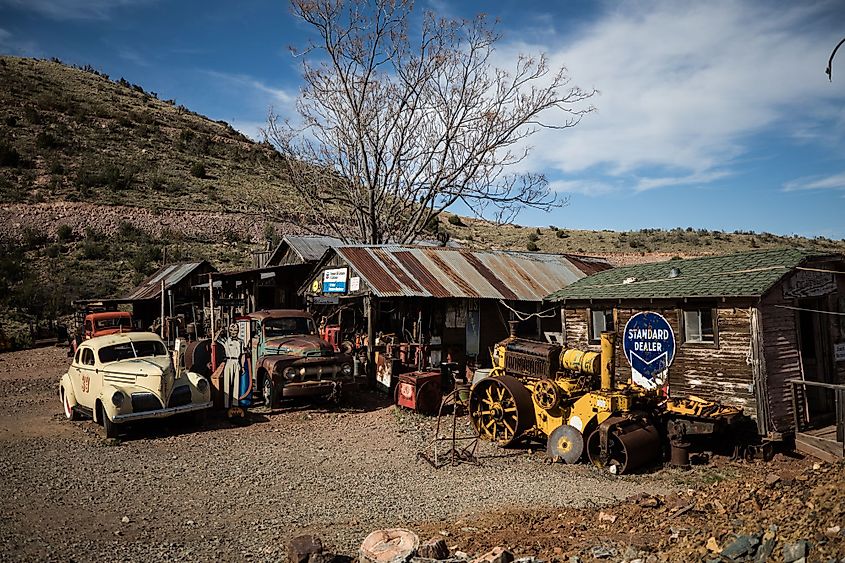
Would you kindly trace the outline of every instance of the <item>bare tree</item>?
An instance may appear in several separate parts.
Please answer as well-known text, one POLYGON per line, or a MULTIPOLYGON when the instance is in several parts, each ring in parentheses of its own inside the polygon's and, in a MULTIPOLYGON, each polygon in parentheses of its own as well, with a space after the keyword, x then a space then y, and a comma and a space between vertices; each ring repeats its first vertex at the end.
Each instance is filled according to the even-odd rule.
POLYGON ((429 12, 413 21, 411 0, 292 0, 292 12, 317 35, 302 51, 291 49, 302 61, 303 86, 297 104, 299 121, 283 120, 271 111, 265 136, 280 152, 293 189, 313 205, 310 210, 314 223, 342 238, 374 244, 389 242, 408 243, 418 239, 435 218, 460 200, 478 216, 509 223, 524 205, 546 211, 564 203, 551 191, 543 174, 513 170, 529 153, 525 140, 542 127, 568 129, 594 108, 581 105, 595 93, 571 86, 565 67, 552 71, 546 56, 519 56, 509 71, 496 67, 493 61, 494 48, 501 36, 483 14, 470 21, 439 18, 429 12))

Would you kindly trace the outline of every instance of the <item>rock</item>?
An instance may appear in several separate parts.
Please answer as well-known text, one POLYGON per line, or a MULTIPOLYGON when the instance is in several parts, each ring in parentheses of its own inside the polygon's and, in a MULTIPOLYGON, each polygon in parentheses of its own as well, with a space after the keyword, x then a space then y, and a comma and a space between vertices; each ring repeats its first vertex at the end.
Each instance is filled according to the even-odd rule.
POLYGON ((308 563, 341 563, 345 558, 348 562, 348 559, 337 555, 333 553, 323 552, 318 553, 311 553, 307 558, 308 563))
POLYGON ((359 549, 359 562, 364 563, 382 563, 391 562, 398 563, 407 561, 414 556, 419 546, 419 537, 410 530, 399 528, 372 531, 365 539, 359 549))
POLYGON ((322 541, 318 538, 310 535, 302 535, 291 538, 286 545, 287 559, 288 563, 308 563, 311 555, 316 554, 321 554, 323 551, 322 541))
POLYGON ((513 553, 498 545, 488 552, 472 560, 472 563, 511 563, 514 561, 514 557, 513 553))
POLYGON ((454 552, 454 554, 455 558, 462 559, 468 559, 468 554, 462 551, 458 550, 454 552))
POLYGON ((616 554, 616 550, 606 548, 602 546, 594 546, 591 550, 592 556, 597 559, 601 559, 608 558, 616 554))
POLYGON ((755 563, 764 563, 770 559, 775 547, 777 526, 772 525, 763 536, 761 544, 756 553, 754 560, 755 563))
POLYGON ((781 479, 780 475, 776 473, 770 473, 765 477, 765 482, 767 486, 772 486, 776 483, 780 481, 781 479))
POLYGON ((128 516, 123 516, 121 520, 122 523, 127 524, 131 521, 130 520, 128 516))
POLYGON ((598 515, 598 522, 608 522, 613 523, 619 518, 615 515, 601 511, 600 511, 598 515))
POLYGON ((833 537, 837 536, 840 532, 842 528, 838 525, 826 528, 825 533, 828 537, 833 537))
POLYGON ((581 563, 581 561, 580 557, 576 556, 571 556, 568 561, 568 563, 581 563))
POLYGON ((449 549, 444 539, 440 538, 432 538, 422 544, 417 551, 418 556, 422 558, 440 560, 448 558, 450 554, 449 549))
POLYGON ((760 536, 748 535, 737 536, 735 540, 725 546, 721 552, 722 557, 736 559, 753 554, 760 543, 760 536))
POLYGON ((706 549, 711 552, 716 553, 720 553, 721 549, 715 537, 710 537, 707 541, 705 545, 706 549))
POLYGON ((632 546, 628 546, 622 553, 623 560, 630 561, 636 559, 639 555, 639 550, 638 550, 632 546))
POLYGON ((809 551, 809 543, 805 540, 798 540, 798 541, 783 545, 783 559, 784 563, 791 563, 799 561, 806 557, 809 551))

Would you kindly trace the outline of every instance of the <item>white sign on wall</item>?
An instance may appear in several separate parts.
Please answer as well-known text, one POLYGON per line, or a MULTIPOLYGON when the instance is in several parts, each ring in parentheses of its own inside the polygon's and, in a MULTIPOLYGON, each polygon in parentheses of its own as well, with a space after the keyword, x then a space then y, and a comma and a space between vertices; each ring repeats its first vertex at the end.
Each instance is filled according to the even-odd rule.
POLYGON ((337 268, 335 269, 328 269, 323 272, 323 278, 322 289, 323 293, 346 293, 348 268, 337 268))
POLYGON ((836 362, 845 362, 845 342, 834 343, 834 356, 836 362))
POLYGON ((356 276, 354 276, 350 278, 349 282, 349 291, 352 292, 358 291, 360 288, 360 277, 356 276))

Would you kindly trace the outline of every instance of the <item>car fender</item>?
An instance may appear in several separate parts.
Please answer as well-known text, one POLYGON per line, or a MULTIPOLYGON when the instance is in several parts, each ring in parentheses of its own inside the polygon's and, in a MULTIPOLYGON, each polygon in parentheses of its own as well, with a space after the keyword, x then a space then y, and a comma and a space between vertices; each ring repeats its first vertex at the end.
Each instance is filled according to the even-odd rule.
POLYGON ((61 394, 63 389, 65 399, 71 407, 78 405, 74 390, 71 382, 69 373, 65 373, 62 377, 60 381, 60 401, 61 399, 61 394))
MULTIPOLYGON (((112 421, 117 414, 123 414, 132 412, 131 401, 131 391, 125 388, 116 386, 109 384, 104 384, 101 390, 99 399, 103 409, 112 421), (122 407, 120 410, 112 403, 112 396, 119 391, 124 394, 126 398, 122 407)), ((95 415, 96 417, 96 408, 95 410, 95 415)))
POLYGON ((188 384, 191 390, 192 402, 197 403, 207 402, 211 400, 211 387, 207 379, 201 375, 194 372, 187 372, 178 378, 174 387, 181 385, 188 384), (205 391, 200 391, 199 386, 200 380, 205 381, 205 391))
POLYGON ((276 380, 282 377, 282 373, 285 368, 293 363, 294 358, 284 355, 266 355, 261 357, 259 364, 259 367, 264 369, 276 380))

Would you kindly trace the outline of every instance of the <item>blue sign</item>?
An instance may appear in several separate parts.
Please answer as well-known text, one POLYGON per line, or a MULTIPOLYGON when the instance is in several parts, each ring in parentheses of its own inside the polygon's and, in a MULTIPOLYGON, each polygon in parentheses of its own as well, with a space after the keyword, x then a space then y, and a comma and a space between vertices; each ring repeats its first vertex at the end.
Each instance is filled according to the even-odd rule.
POLYGON ((675 351, 675 340, 673 331, 667 320, 660 314, 652 312, 640 312, 631 317, 625 327, 623 335, 623 350, 628 361, 632 368, 632 379, 634 383, 647 389, 661 388, 667 380, 668 368, 674 359, 675 351))
POLYGON ((323 293, 346 293, 347 289, 347 268, 336 268, 323 271, 322 289, 323 293))

